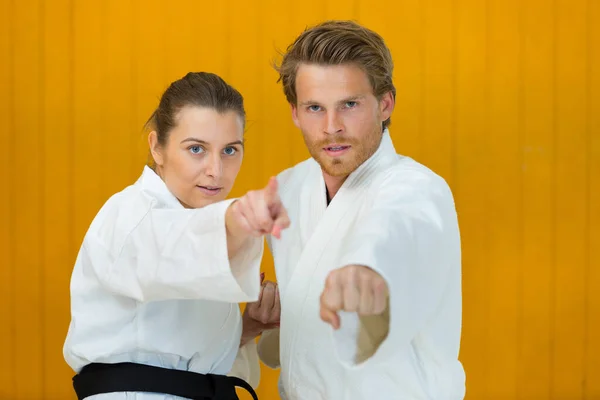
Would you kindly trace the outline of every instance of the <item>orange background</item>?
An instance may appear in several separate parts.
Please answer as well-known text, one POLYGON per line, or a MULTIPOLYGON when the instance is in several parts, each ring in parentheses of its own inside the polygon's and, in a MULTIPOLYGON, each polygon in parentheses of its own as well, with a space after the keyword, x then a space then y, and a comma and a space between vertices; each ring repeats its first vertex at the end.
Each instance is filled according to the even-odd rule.
MULTIPOLYGON (((467 399, 600 399, 600 0, 361 0, 251 1, 65 0, 30 1, 0 0, 0 268, 0 399, 72 399, 71 372, 62 359, 62 347, 69 320, 69 278, 78 248, 91 220, 106 198, 137 179, 147 156, 142 128, 168 83, 191 70, 216 71, 245 94, 249 119, 247 155, 233 195, 263 186, 269 176, 307 157, 300 134, 293 126, 285 100, 269 62, 307 25, 328 18, 356 19, 384 35, 393 53, 398 97, 391 130, 398 150, 428 165, 448 180, 455 194, 462 229, 464 260, 464 328, 461 358, 467 371, 467 399)), ((275 399, 277 372, 264 368, 259 394, 262 399, 275 399)), ((274 279, 270 255, 264 259, 268 278, 274 279)))

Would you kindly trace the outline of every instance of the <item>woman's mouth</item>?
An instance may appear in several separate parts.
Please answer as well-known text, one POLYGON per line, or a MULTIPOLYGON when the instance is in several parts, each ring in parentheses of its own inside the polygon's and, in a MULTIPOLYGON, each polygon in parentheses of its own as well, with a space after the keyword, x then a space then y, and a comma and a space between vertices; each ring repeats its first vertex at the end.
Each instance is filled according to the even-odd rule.
POLYGON ((199 188, 201 192, 208 196, 213 196, 219 194, 222 189, 222 187, 210 186, 202 186, 198 185, 197 188, 199 188))

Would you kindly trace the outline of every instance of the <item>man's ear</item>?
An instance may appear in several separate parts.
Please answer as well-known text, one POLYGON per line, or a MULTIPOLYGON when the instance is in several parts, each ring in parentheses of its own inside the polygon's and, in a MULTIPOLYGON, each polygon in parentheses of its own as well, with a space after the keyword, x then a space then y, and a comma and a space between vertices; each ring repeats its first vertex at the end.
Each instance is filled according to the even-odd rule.
POLYGON ((151 155, 154 161, 157 166, 162 166, 164 161, 163 156, 162 150, 163 150, 158 141, 157 132, 153 130, 148 135, 148 143, 151 155))
POLYGON ((291 111, 292 117, 294 123, 297 128, 300 128, 297 112, 297 106, 293 104, 290 104, 291 111))
POLYGON ((383 122, 390 118, 395 106, 395 101, 392 92, 385 93, 379 101, 380 112, 381 114, 381 122, 383 122))

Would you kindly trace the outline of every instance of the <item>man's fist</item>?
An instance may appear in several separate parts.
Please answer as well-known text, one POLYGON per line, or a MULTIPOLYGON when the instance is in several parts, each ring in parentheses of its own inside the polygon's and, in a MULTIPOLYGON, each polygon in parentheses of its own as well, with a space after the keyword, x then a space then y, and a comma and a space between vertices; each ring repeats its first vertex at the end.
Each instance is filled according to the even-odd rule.
POLYGON ((281 231, 289 227, 290 223, 287 213, 279 197, 277 180, 272 177, 264 189, 255 191, 250 191, 245 195, 231 205, 231 209, 236 221, 244 231, 254 236, 259 236, 267 234, 271 234, 279 239, 281 231))
POLYGON ((333 329, 338 329, 340 325, 338 311, 356 312, 363 316, 382 314, 385 310, 388 294, 388 288, 384 279, 375 271, 365 266, 351 265, 330 272, 326 280, 324 289, 320 299, 320 316, 322 320, 332 325, 333 329))
POLYGON ((261 274, 261 290, 258 301, 247 304, 242 318, 243 326, 241 345, 261 334, 263 331, 279 327, 280 319, 280 302, 279 291, 276 283, 269 281, 264 282, 264 274, 261 274))

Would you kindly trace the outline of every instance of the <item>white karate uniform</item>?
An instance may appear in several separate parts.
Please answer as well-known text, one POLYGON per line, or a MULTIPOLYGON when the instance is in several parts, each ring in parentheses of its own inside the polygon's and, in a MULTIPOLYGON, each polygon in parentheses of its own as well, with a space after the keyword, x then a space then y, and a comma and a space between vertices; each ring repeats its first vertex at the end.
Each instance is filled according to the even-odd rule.
MULTIPOLYGON (((71 321, 64 347, 64 358, 76 373, 90 362, 108 363, 131 362, 196 372, 238 376, 256 388, 261 374, 254 340, 239 349, 242 327, 239 302, 257 301, 260 290, 260 264, 263 253, 263 239, 257 238, 233 260, 228 259, 224 213, 232 200, 227 200, 198 209, 185 209, 170 192, 162 180, 152 169, 145 167, 138 181, 110 198, 95 217, 83 241, 71 278, 71 321)), ((135 399, 139 400, 176 399, 175 396, 145 393, 98 394, 89 398, 107 400, 135 399)))
POLYGON ((292 227, 283 231, 281 239, 267 239, 273 255, 282 304, 281 328, 263 334, 259 342, 259 356, 271 368, 281 368, 279 384, 282 400, 367 400, 376 399, 429 400, 434 399, 453 400, 464 399, 466 374, 458 358, 461 329, 461 255, 459 231, 453 198, 446 181, 410 158, 397 155, 387 129, 377 152, 349 176, 327 207, 326 190, 320 166, 311 158, 281 173, 278 177, 281 198, 289 214, 292 227), (390 294, 387 312, 382 315, 360 319, 356 313, 341 313, 341 328, 337 332, 320 319, 320 298, 327 275, 332 270, 351 264, 368 266, 378 272, 387 282, 390 294))

